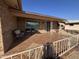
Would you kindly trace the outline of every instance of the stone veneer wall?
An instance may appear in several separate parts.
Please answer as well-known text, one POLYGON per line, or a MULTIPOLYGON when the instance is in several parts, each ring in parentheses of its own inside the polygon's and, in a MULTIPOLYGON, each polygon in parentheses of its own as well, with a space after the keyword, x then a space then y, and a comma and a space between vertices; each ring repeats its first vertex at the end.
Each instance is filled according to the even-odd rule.
MULTIPOLYGON (((1 27, 2 31, 3 40, 4 50, 2 50, 6 52, 8 50, 12 43, 13 42, 12 31, 13 30, 16 28, 17 28, 17 24, 16 17, 12 16, 12 15, 9 10, 7 5, 3 2, 5 0, 0 0, 0 13, 1 21, 2 25, 1 23, 2 29, 1 27)), ((0 33, 1 35, 1 31, 0 33)))

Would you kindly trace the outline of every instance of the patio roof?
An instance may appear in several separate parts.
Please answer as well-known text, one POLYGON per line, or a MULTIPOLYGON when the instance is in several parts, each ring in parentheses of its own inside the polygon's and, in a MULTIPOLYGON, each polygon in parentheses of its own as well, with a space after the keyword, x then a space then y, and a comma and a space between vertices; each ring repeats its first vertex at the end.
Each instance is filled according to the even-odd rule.
POLYGON ((27 18, 38 19, 44 21, 56 21, 65 23, 66 20, 64 19, 52 16, 44 15, 36 13, 27 13, 20 11, 22 12, 13 12, 13 16, 14 15, 17 17, 27 18))
POLYGON ((10 0, 12 1, 8 0, 4 0, 9 7, 12 7, 9 9, 15 9, 12 11, 13 15, 14 15, 18 17, 29 18, 37 19, 45 21, 55 21, 64 22, 64 24, 66 20, 64 19, 52 16, 45 15, 34 13, 30 13, 32 12, 28 13, 22 12, 22 7, 21 0, 10 0), (21 10, 20 12, 18 11, 21 10))

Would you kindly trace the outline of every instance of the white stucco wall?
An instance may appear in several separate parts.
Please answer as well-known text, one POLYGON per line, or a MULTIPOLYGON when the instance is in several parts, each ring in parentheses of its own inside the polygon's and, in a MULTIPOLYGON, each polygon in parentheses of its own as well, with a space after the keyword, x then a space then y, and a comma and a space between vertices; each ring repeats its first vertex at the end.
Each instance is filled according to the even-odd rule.
POLYGON ((79 24, 74 24, 73 26, 67 25, 65 25, 65 29, 68 30, 79 30, 79 24))

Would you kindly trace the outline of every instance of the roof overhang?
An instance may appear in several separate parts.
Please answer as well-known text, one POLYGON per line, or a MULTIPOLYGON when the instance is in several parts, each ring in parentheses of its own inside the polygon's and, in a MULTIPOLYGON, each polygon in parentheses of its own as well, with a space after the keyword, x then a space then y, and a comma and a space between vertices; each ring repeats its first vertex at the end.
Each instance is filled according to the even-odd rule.
POLYGON ((36 19, 44 21, 56 21, 65 23, 65 20, 60 18, 48 16, 44 15, 40 15, 32 13, 27 13, 20 11, 22 12, 13 12, 12 14, 17 17, 28 18, 36 19))
POLYGON ((21 0, 4 0, 6 4, 10 7, 18 9, 22 9, 21 0))
POLYGON ((71 23, 66 23, 66 25, 75 24, 79 24, 79 22, 69 22, 71 23))

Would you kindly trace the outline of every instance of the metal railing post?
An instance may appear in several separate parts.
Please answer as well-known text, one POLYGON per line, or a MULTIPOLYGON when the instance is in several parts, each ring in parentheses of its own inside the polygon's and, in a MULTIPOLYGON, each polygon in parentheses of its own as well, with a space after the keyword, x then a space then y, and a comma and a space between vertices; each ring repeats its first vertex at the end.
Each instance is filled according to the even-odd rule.
POLYGON ((30 52, 32 51, 29 51, 29 59, 31 58, 30 55, 31 57, 31 53, 30 52))
POLYGON ((70 39, 68 39, 68 49, 70 49, 70 43, 71 45, 70 40, 70 39))
POLYGON ((37 59, 37 50, 35 50, 35 59, 37 59))
POLYGON ((21 59, 22 59, 22 53, 21 55, 21 59))
POLYGON ((77 34, 77 44, 79 44, 79 39, 77 34))
MULTIPOLYGON (((55 50, 56 56, 61 56, 73 48, 79 44, 79 39, 78 35, 74 36, 71 36, 73 37, 63 39, 53 42, 53 45, 55 50), (72 38, 73 38, 73 39, 72 40, 72 38)), ((1 58, 0 59, 8 59, 9 58, 14 59, 11 57, 18 55, 20 55, 20 58, 23 59, 23 53, 28 52, 28 59, 31 59, 31 52, 34 51, 33 55, 34 54, 35 54, 34 59, 41 59, 42 55, 44 54, 43 49, 44 46, 42 44, 41 46, 27 50, 14 54, 6 56, 5 56, 1 58)))

